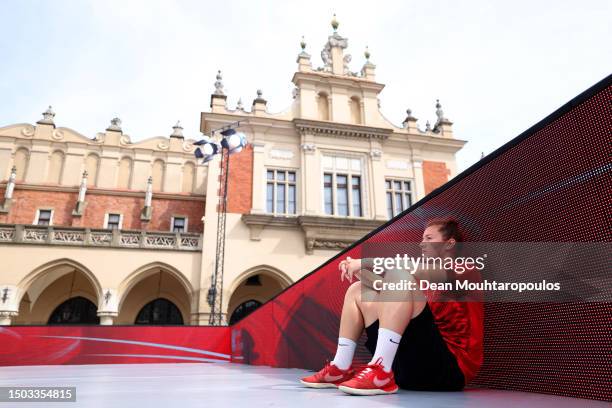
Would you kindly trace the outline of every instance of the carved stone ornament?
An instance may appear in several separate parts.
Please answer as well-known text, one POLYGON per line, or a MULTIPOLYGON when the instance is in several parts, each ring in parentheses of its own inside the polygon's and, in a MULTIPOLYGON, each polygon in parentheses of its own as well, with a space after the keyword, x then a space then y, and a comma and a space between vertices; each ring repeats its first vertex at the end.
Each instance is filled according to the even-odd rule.
POLYGON ((224 86, 222 80, 222 74, 220 70, 219 70, 216 76, 216 81, 214 84, 215 88, 214 95, 224 95, 224 89, 223 91, 224 86))
POLYGON ((182 147, 183 151, 190 153, 192 153, 195 149, 195 148, 192 143, 185 141, 184 143, 183 141, 182 147))
POLYGON ((302 149, 307 152, 314 152, 316 149, 316 145, 312 143, 304 143, 300 145, 302 149))
POLYGON ((55 140, 62 140, 64 137, 64 133, 62 130, 58 129, 54 129, 52 133, 52 138, 55 140))
POLYGON ((30 125, 26 125, 21 131, 21 134, 26 137, 30 137, 29 138, 34 136, 35 130, 34 126, 30 125))
POLYGON ((114 131, 121 132, 122 130, 121 125, 122 121, 118 118, 116 117, 112 119, 111 119, 109 127, 105 130, 110 131, 114 131))

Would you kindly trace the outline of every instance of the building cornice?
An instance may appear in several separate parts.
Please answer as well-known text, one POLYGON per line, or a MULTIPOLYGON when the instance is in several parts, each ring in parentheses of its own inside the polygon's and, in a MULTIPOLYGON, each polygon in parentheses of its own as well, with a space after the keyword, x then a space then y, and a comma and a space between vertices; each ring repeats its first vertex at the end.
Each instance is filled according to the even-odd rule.
POLYGON ((174 153, 187 157, 192 156, 195 149, 193 145, 194 139, 180 139, 158 136, 132 142, 129 135, 120 133, 117 138, 108 137, 109 134, 117 134, 118 132, 112 131, 105 133, 97 133, 96 138, 89 138, 70 128, 60 127, 53 129, 51 137, 39 132, 36 126, 28 124, 17 124, 0 128, 0 142, 7 142, 14 145, 18 140, 20 145, 26 141, 35 146, 46 147, 62 145, 66 148, 80 147, 92 151, 101 149, 122 152, 139 150, 146 151, 150 154, 159 153, 174 153), (11 135, 13 131, 17 133, 11 135))
POLYGON ((357 87, 374 91, 378 93, 384 89, 385 85, 360 77, 355 77, 341 76, 328 73, 313 71, 311 72, 295 72, 292 81, 295 84, 301 81, 308 81, 316 83, 326 83, 343 86, 352 87, 357 87))
POLYGON ((349 246, 354 242, 386 222, 388 220, 376 220, 346 217, 320 216, 277 216, 270 214, 243 214, 241 219, 250 228, 250 239, 256 241, 261 240, 260 235, 264 228, 287 229, 301 229, 304 233, 304 241, 306 253, 312 254, 314 249, 321 249, 340 250, 349 246))
POLYGON ((226 113, 212 112, 201 112, 201 122, 200 131, 205 134, 210 131, 209 127, 217 127, 215 126, 209 126, 212 124, 225 125, 233 122, 240 121, 241 123, 240 127, 256 131, 271 128, 287 130, 293 130, 294 127, 291 119, 272 116, 257 116, 247 112, 235 113, 230 112, 226 113))
POLYGON ((368 139, 377 139, 384 140, 388 139, 393 132, 393 129, 365 126, 359 125, 338 123, 325 121, 319 121, 304 119, 294 119, 293 122, 297 130, 301 135, 306 134, 316 134, 337 137, 359 138, 368 139))
POLYGON ((394 132, 391 138, 387 142, 387 146, 404 146, 407 142, 414 149, 427 149, 432 148, 438 151, 456 153, 468 142, 464 140, 447 138, 425 135, 418 135, 410 133, 404 133, 394 132))
MULTIPOLYGON (((54 185, 44 185, 19 183, 14 186, 16 191, 20 190, 29 191, 52 192, 77 193, 79 192, 79 186, 73 187, 54 185)), ((93 187, 87 187, 87 195, 105 195, 129 197, 135 197, 144 198, 145 192, 144 190, 140 191, 135 190, 129 191, 121 190, 105 189, 93 187)), ((154 192, 153 194, 154 198, 161 199, 179 200, 186 201, 206 201, 206 195, 196 195, 192 194, 188 195, 160 192, 154 192)), ((7 186, 7 183, 0 183, 0 188, 7 186)))

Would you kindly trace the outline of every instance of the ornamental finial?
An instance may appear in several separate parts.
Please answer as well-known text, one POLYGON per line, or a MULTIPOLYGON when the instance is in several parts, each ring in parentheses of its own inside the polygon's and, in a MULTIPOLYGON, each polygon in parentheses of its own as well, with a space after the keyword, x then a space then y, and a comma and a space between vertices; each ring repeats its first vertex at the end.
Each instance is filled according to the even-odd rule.
POLYGON ((300 45, 303 53, 305 50, 306 45, 305 40, 303 35, 300 43, 300 45))
POLYGON ((215 89, 214 95, 224 95, 223 87, 224 88, 222 81, 222 75, 220 70, 218 70, 218 72, 216 76, 216 82, 214 83, 215 89))
POLYGON ((43 114, 44 121, 45 120, 50 121, 52 122, 55 115, 55 113, 52 109, 52 107, 50 104, 48 108, 43 114))
POLYGON ((54 121, 55 113, 52 108, 50 104, 46 111, 42 113, 43 119, 40 120, 36 123, 43 124, 47 124, 54 125, 54 121))
POLYGON ((406 113, 407 115, 405 121, 406 122, 410 120, 416 120, 416 119, 412 114, 412 110, 410 109, 406 109, 406 113))
POLYGON ((122 130, 121 125, 122 121, 118 118, 116 117, 112 119, 111 119, 109 127, 105 130, 110 131, 117 131, 121 132, 122 130))
POLYGON ((441 108, 441 104, 439 103, 439 99, 436 99, 436 113, 438 120, 438 122, 444 119, 443 112, 443 111, 441 108))
POLYGON ((178 122, 173 127, 173 133, 169 136, 172 137, 183 138, 183 128, 180 123, 180 121, 176 121, 178 122))
POLYGON ((335 33, 337 30, 339 25, 339 21, 338 23, 335 12, 333 15, 333 18, 331 22, 332 27, 335 33))
POLYGON ((371 55, 369 51, 369 47, 367 45, 365 49, 364 55, 367 61, 368 63, 369 61, 369 59, 371 55))

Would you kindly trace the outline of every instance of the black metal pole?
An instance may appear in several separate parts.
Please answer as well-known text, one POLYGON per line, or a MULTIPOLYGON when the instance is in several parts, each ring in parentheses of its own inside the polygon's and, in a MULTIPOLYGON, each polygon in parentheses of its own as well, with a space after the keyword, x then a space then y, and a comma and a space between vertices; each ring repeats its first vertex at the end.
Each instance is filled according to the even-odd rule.
POLYGON ((222 149, 220 168, 221 170, 221 181, 223 188, 218 214, 217 235, 217 245, 214 274, 211 280, 211 287, 208 300, 211 307, 211 313, 209 319, 209 325, 221 325, 224 323, 223 318, 223 285, 224 259, 226 232, 227 198, 229 174, 229 163, 230 155, 228 149, 222 149), (222 163, 225 156, 225 169, 222 163))

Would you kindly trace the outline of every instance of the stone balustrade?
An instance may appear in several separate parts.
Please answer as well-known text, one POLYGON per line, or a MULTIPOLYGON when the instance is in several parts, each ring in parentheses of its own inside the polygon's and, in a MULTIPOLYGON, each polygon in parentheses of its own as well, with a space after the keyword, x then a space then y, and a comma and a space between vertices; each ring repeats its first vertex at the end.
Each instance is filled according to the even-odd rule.
POLYGON ((202 247, 202 234, 194 233, 182 233, 136 230, 100 229, 38 225, 8 224, 0 224, 0 244, 10 243, 15 244, 39 244, 69 246, 121 248, 172 250, 201 251, 202 247))

